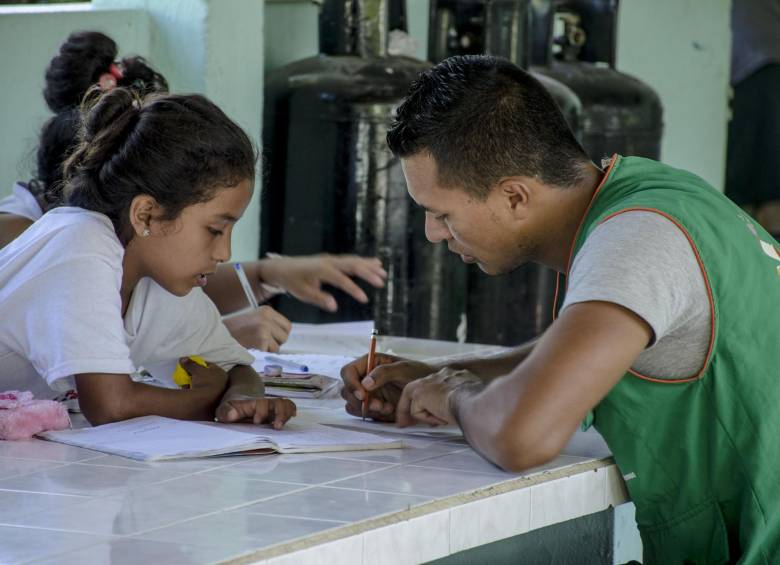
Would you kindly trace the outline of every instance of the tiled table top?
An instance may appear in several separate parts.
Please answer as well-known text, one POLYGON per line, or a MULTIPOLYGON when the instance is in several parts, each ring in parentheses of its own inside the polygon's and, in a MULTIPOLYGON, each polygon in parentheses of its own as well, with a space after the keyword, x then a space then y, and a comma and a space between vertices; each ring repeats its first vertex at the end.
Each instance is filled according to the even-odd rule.
MULTIPOLYGON (((601 439, 593 434, 578 434, 563 455, 543 468, 519 476, 505 473, 480 457, 459 438, 406 437, 407 449, 298 455, 240 456, 156 463, 144 463, 69 446, 37 440, 0 443, 0 563, 112 564, 137 563, 315 563, 323 565, 330 563, 417 563, 609 507, 626 500, 616 470, 601 439)), ((343 411, 340 400, 298 402, 320 410, 343 411)))

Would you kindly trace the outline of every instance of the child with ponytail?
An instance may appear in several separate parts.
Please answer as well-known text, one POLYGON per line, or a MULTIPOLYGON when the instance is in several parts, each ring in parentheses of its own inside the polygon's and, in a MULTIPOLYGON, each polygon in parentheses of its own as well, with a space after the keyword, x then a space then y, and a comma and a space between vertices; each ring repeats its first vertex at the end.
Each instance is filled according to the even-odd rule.
POLYGON ((31 390, 38 397, 52 397, 58 391, 77 390, 82 411, 91 423, 98 424, 152 414, 184 419, 249 420, 281 427, 295 412, 295 405, 287 399, 264 399, 262 383, 250 365, 254 358, 229 335, 213 302, 201 291, 207 280, 231 256, 231 231, 252 198, 256 156, 247 135, 210 101, 199 95, 152 95, 142 99, 129 89, 115 88, 85 101, 81 140, 65 163, 61 206, 52 209, 0 252, 0 380, 6 389, 31 390), (154 375, 156 366, 172 368, 179 359, 192 378, 191 389, 156 387, 131 378, 143 366, 154 375), (205 368, 185 358, 196 353, 207 361, 205 368))
MULTIPOLYGON (((110 37, 96 31, 81 31, 70 34, 46 69, 44 99, 54 115, 43 127, 37 152, 37 177, 28 183, 16 183, 11 195, 0 201, 0 249, 15 238, 48 210, 62 202, 62 165, 74 144, 80 117, 78 106, 88 90, 96 86, 104 92, 118 86, 127 88, 141 96, 153 92, 167 92, 168 85, 164 77, 149 66, 143 57, 126 57, 117 61, 118 47, 110 37)), ((378 260, 350 255, 317 255, 301 257, 276 257, 242 263, 259 303, 273 296, 274 288, 286 290, 292 296, 330 311, 338 309, 334 297, 320 288, 324 282, 338 288, 362 302, 368 301, 364 291, 349 278, 356 275, 376 287, 382 287, 386 274, 378 260)), ((233 314, 224 320, 229 331, 242 345, 275 352, 286 340, 291 328, 291 322, 269 306, 261 306, 258 310, 234 314, 248 305, 231 265, 223 265, 215 274, 205 290, 223 315, 233 314)))

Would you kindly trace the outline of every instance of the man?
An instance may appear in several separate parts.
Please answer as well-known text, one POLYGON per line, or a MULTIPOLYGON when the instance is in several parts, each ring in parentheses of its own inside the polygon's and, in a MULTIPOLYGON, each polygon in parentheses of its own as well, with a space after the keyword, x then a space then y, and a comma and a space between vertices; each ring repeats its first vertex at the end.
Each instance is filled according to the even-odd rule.
POLYGON ((433 242, 446 241, 450 250, 492 275, 509 271, 530 260, 561 272, 560 289, 566 293, 554 322, 535 344, 525 345, 500 358, 466 361, 440 368, 380 355, 378 367, 367 376, 365 357, 343 368, 348 412, 360 414, 360 401, 370 392, 369 415, 403 425, 458 423, 469 443, 485 457, 508 470, 521 471, 556 457, 580 424, 592 422, 608 442, 635 504, 647 563, 768 563, 777 558, 780 526, 778 464, 780 460, 780 385, 774 375, 780 361, 775 335, 780 324, 780 255, 773 239, 735 205, 695 175, 645 159, 614 156, 603 170, 592 163, 571 133, 552 99, 534 78, 508 62, 487 56, 451 57, 420 76, 411 89, 387 138, 391 149, 401 160, 410 196, 426 210, 426 236, 433 242))

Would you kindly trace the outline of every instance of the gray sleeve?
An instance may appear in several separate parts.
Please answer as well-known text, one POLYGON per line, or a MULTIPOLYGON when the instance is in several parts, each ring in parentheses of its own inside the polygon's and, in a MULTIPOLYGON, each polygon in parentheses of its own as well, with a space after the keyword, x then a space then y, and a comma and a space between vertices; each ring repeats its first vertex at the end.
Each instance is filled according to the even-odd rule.
POLYGON ((630 211, 611 218, 593 230, 576 256, 570 273, 569 284, 562 310, 575 303, 590 301, 604 301, 618 304, 634 312, 650 325, 654 333, 653 345, 666 336, 679 332, 685 325, 702 318, 702 308, 708 312, 709 307, 702 273, 692 247, 686 236, 672 221, 657 213, 642 211, 630 211))

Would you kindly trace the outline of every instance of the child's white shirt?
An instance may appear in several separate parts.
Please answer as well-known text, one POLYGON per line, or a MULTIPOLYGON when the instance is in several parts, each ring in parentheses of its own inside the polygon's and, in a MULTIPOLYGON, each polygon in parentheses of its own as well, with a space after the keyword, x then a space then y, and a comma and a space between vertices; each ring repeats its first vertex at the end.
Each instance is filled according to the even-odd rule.
POLYGON ((41 207, 31 192, 23 184, 16 182, 12 188, 12 193, 4 198, 0 199, 0 213, 6 213, 27 218, 32 221, 38 220, 43 214, 41 207))
MULTIPOLYGON (((72 375, 83 373, 131 374, 139 367, 170 372, 179 358, 197 354, 227 370, 238 364, 251 364, 254 358, 229 335, 213 302, 198 287, 182 298, 173 295, 148 278, 141 279, 134 289, 124 320, 121 314, 120 292, 124 249, 116 236, 110 220, 104 215, 73 207, 61 207, 50 211, 0 252, 0 390, 31 390, 39 398, 52 398, 58 392, 76 388, 72 375)), ((154 375, 163 382, 170 375, 154 375)))

